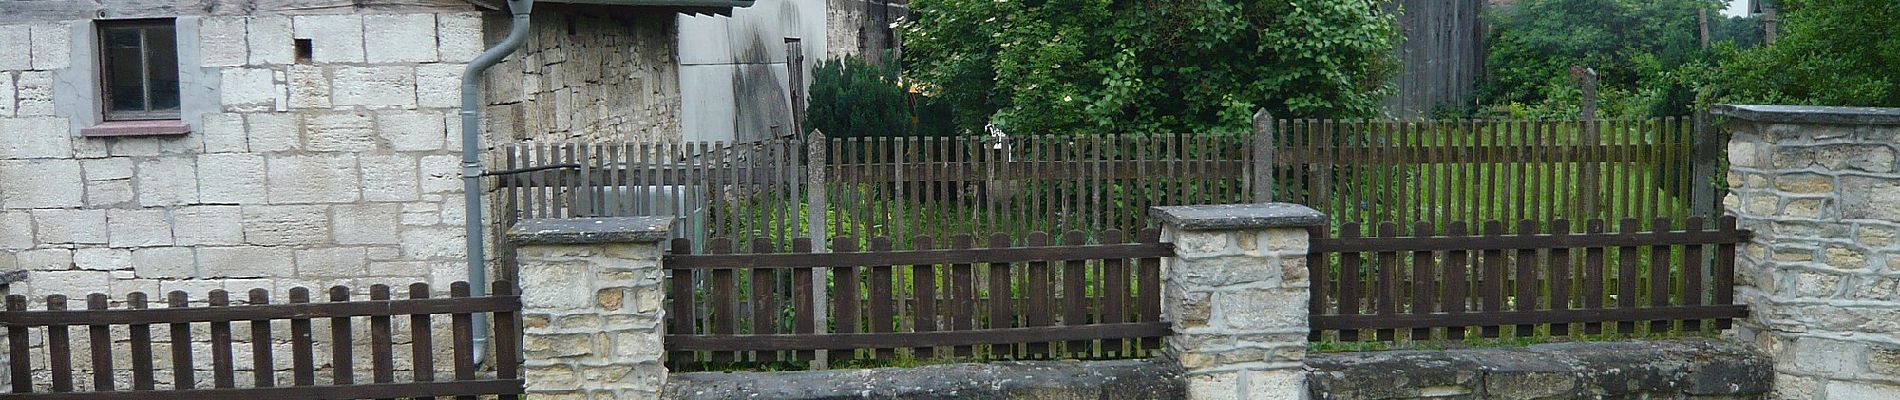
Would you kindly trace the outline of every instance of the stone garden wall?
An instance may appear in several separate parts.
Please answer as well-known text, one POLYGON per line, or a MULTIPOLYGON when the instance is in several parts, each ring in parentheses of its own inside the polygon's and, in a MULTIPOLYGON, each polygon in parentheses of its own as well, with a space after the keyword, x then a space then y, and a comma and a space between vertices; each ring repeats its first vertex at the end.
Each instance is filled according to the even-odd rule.
POLYGON ((1738 216, 1741 227, 1756 232, 1737 262, 1737 300, 1750 305, 1752 317, 1738 323, 1740 335, 1774 356, 1776 398, 1845 400, 1900 398, 1900 239, 1900 164, 1895 163, 1900 147, 1900 109, 1827 108, 1763 106, 1726 106, 1717 108, 1733 138, 1728 145, 1730 195, 1724 200, 1728 212, 1738 216))

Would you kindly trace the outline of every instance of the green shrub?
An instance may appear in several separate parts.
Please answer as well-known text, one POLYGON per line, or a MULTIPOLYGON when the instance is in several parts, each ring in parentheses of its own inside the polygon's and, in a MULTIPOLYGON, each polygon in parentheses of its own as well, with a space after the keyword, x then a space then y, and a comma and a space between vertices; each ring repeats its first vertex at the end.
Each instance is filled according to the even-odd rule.
POLYGON ((947 108, 928 98, 913 92, 899 80, 897 70, 891 66, 874 64, 856 56, 823 61, 814 68, 807 113, 808 125, 833 138, 866 137, 944 136, 952 133, 947 108))

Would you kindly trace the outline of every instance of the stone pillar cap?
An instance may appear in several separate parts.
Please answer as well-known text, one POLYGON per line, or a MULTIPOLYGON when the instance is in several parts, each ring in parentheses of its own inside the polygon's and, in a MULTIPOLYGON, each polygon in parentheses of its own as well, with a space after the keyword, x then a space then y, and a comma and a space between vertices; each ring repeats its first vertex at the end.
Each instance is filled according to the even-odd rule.
POLYGON ((584 244, 663 241, 669 238, 674 218, 659 216, 635 217, 544 219, 528 219, 517 222, 506 234, 508 240, 520 244, 584 244))
POLYGON ((1711 110, 1712 114, 1746 121, 1770 123, 1853 125, 1900 125, 1900 108, 1858 107, 1790 106, 1786 105, 1715 105, 1711 110))
POLYGON ((1327 216, 1311 208, 1302 205, 1286 203, 1256 203, 1246 204, 1177 206, 1160 206, 1151 208, 1151 215, 1168 224, 1184 230, 1235 230, 1302 227, 1322 225, 1327 223, 1327 216))

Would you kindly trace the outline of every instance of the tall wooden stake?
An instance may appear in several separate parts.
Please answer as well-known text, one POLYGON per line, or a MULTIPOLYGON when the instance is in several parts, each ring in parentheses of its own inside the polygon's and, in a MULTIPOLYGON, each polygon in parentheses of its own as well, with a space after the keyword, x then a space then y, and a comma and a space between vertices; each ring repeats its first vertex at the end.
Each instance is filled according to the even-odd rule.
MULTIPOLYGON (((807 147, 806 167, 808 175, 806 216, 808 233, 812 244, 812 251, 816 253, 828 253, 830 240, 828 233, 827 163, 826 156, 828 145, 825 134, 821 131, 813 130, 805 143, 807 147)), ((812 298, 813 304, 809 305, 819 333, 828 332, 828 294, 827 285, 830 268, 812 268, 812 298)), ((816 350, 810 367, 815 370, 828 369, 828 351, 816 350)))
POLYGON ((1253 135, 1251 140, 1253 160, 1249 173, 1249 182, 1253 202, 1260 203, 1272 202, 1274 189, 1273 175, 1272 171, 1274 152, 1272 140, 1272 135, 1274 131, 1274 118, 1266 109, 1262 108, 1255 113, 1253 119, 1253 135))

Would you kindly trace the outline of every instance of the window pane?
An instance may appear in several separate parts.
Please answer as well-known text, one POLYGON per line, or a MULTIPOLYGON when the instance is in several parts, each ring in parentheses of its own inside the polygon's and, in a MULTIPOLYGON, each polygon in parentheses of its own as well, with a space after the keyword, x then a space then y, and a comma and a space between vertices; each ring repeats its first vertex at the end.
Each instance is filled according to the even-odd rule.
POLYGON ((104 46, 105 79, 110 100, 108 106, 111 111, 144 111, 144 93, 140 31, 136 28, 110 28, 103 30, 102 48, 104 46))
POLYGON ((176 55, 175 32, 171 26, 147 27, 147 40, 148 72, 149 70, 151 104, 152 110, 177 110, 179 106, 179 76, 176 55))

